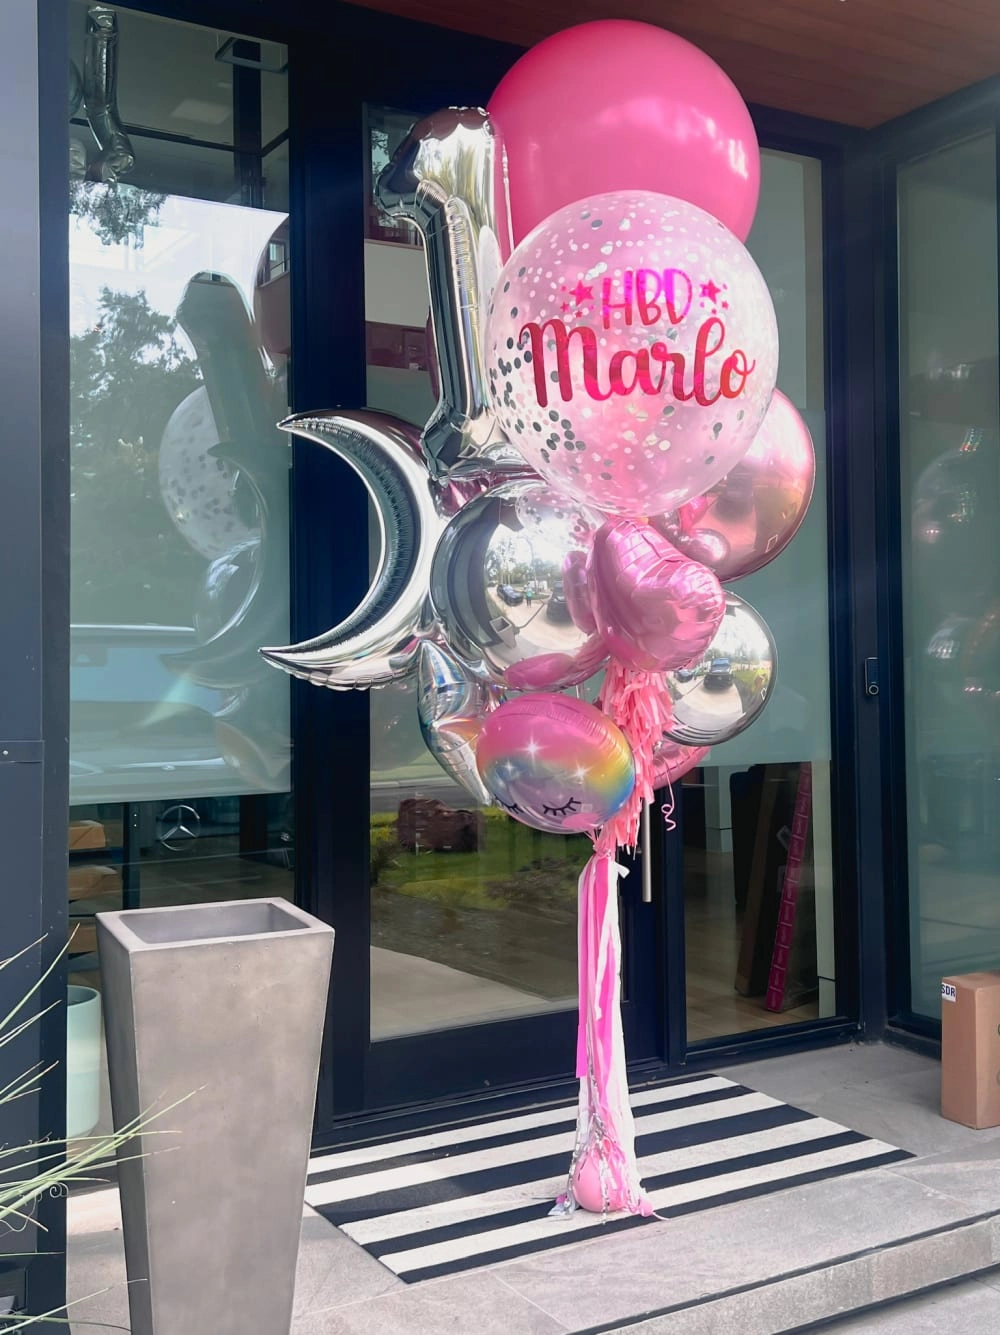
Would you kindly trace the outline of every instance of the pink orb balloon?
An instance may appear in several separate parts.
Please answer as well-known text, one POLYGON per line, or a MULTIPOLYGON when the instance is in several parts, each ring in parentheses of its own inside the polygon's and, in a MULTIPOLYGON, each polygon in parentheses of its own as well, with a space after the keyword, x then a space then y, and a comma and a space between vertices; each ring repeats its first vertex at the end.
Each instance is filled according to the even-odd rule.
POLYGON ((730 79, 709 56, 679 36, 648 24, 625 20, 584 23, 549 37, 524 54, 501 81, 487 107, 500 133, 507 160, 514 241, 519 241, 551 213, 583 197, 613 190, 640 188, 687 199, 723 221, 742 240, 748 235, 756 210, 761 176, 758 144, 749 111, 730 79))
POLYGON ((738 579, 761 569, 783 551, 801 527, 812 497, 815 479, 815 454, 809 430, 790 401, 776 388, 759 431, 746 454, 731 471, 704 494, 682 505, 675 513, 651 521, 684 554, 710 567, 723 582, 738 579))
POLYGON ((532 468, 560 491, 604 512, 642 517, 666 513, 712 486, 742 458, 758 431, 774 389, 778 359, 777 325, 767 285, 745 247, 721 223, 690 203, 642 191, 621 191, 583 200, 559 211, 521 243, 501 272, 491 306, 485 349, 492 401, 501 427, 532 468))
POLYGON ((488 717, 480 733, 476 750, 477 768, 486 787, 497 803, 521 822, 541 830, 563 834, 591 832, 617 812, 631 794, 635 779, 633 759, 627 740, 611 719, 589 703, 559 694, 537 693, 506 701, 488 717))

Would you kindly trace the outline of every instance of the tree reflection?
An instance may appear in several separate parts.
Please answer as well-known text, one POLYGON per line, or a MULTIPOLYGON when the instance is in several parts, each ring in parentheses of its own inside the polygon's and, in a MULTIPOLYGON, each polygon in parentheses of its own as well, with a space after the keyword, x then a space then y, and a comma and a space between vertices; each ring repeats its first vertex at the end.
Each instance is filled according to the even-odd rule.
POLYGON ((80 572, 71 588, 72 618, 75 623, 191 624, 193 591, 206 563, 180 536, 167 514, 158 477, 158 447, 166 424, 177 405, 202 383, 198 366, 178 341, 176 322, 151 308, 144 292, 130 294, 102 288, 96 324, 71 339, 72 572, 80 572))

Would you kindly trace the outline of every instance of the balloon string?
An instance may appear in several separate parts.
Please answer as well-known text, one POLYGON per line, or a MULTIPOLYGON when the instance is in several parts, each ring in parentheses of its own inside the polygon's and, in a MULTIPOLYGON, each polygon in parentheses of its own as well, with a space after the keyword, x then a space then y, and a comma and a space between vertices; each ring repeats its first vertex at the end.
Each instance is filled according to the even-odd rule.
POLYGON ((661 810, 665 826, 667 832, 671 832, 676 830, 677 824, 673 817, 676 805, 672 781, 668 778, 667 782, 668 800, 662 805, 661 810))

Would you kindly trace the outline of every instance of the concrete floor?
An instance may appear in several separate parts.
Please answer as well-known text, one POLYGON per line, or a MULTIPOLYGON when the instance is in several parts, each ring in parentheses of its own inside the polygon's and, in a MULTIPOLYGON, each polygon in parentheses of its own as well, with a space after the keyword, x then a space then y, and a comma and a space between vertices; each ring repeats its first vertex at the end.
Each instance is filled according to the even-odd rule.
MULTIPOLYGON (((452 1330, 483 1335, 561 1335, 592 1330, 635 1330, 657 1335, 764 1335, 806 1327, 916 1334, 953 1328, 967 1335, 1000 1329, 1000 1130, 975 1132, 942 1120, 937 1111, 940 1073, 937 1063, 893 1046, 846 1046, 719 1069, 728 1077, 916 1153, 910 1161, 788 1190, 421 1284, 406 1286, 331 1225, 305 1208, 293 1335, 433 1335, 452 1330), (836 1318, 970 1275, 983 1278, 883 1311, 864 1310, 845 1324, 836 1318)), ((84 1335, 89 1320, 127 1326, 127 1301, 116 1196, 104 1191, 70 1199, 69 1283, 74 1305, 71 1331, 84 1335)))

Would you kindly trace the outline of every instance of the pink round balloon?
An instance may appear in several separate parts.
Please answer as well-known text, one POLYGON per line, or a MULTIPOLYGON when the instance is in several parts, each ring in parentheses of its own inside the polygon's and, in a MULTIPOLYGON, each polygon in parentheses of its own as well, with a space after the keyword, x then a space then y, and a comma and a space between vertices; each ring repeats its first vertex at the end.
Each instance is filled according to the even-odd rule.
POLYGON ((666 513, 710 487, 732 469, 753 442, 774 390, 778 358, 777 325, 768 289, 750 254, 730 231, 695 205, 642 191, 622 191, 581 201, 557 212, 519 246, 501 273, 491 305, 485 353, 495 413, 508 438, 533 468, 560 491, 604 512, 642 517, 666 513))
POLYGON ((733 469, 704 495, 685 503, 674 513, 651 521, 680 551, 712 568, 722 581, 731 581, 756 572, 782 552, 800 528, 812 497, 815 478, 815 455, 809 431, 792 403, 776 389, 759 431, 746 454, 733 469))
POLYGON ((760 180, 759 148, 749 111, 730 79, 709 56, 684 39, 655 26, 623 19, 586 23, 555 34, 524 54, 499 84, 487 108, 500 133, 507 161, 514 241, 519 241, 552 212, 581 198, 610 190, 641 188, 689 200, 723 221, 741 240, 747 237, 756 211, 760 180))
POLYGON ((476 749, 477 768, 486 787, 498 804, 520 821, 535 828, 556 833, 589 833, 614 815, 631 794, 635 778, 632 754, 628 742, 613 721, 590 703, 558 694, 535 693, 506 701, 488 717, 479 736, 476 749))
POLYGON ((725 596, 717 578, 708 568, 681 555, 652 526, 627 519, 606 522, 595 536, 586 567, 591 601, 599 635, 613 658, 635 670, 653 672, 686 666, 700 657, 716 635, 725 613, 725 596))
POLYGON ((629 1208, 629 1194, 626 1185, 619 1180, 611 1165, 602 1161, 600 1150, 592 1146, 581 1157, 574 1168, 572 1182, 572 1194, 579 1208, 592 1213, 616 1213, 629 1208))

